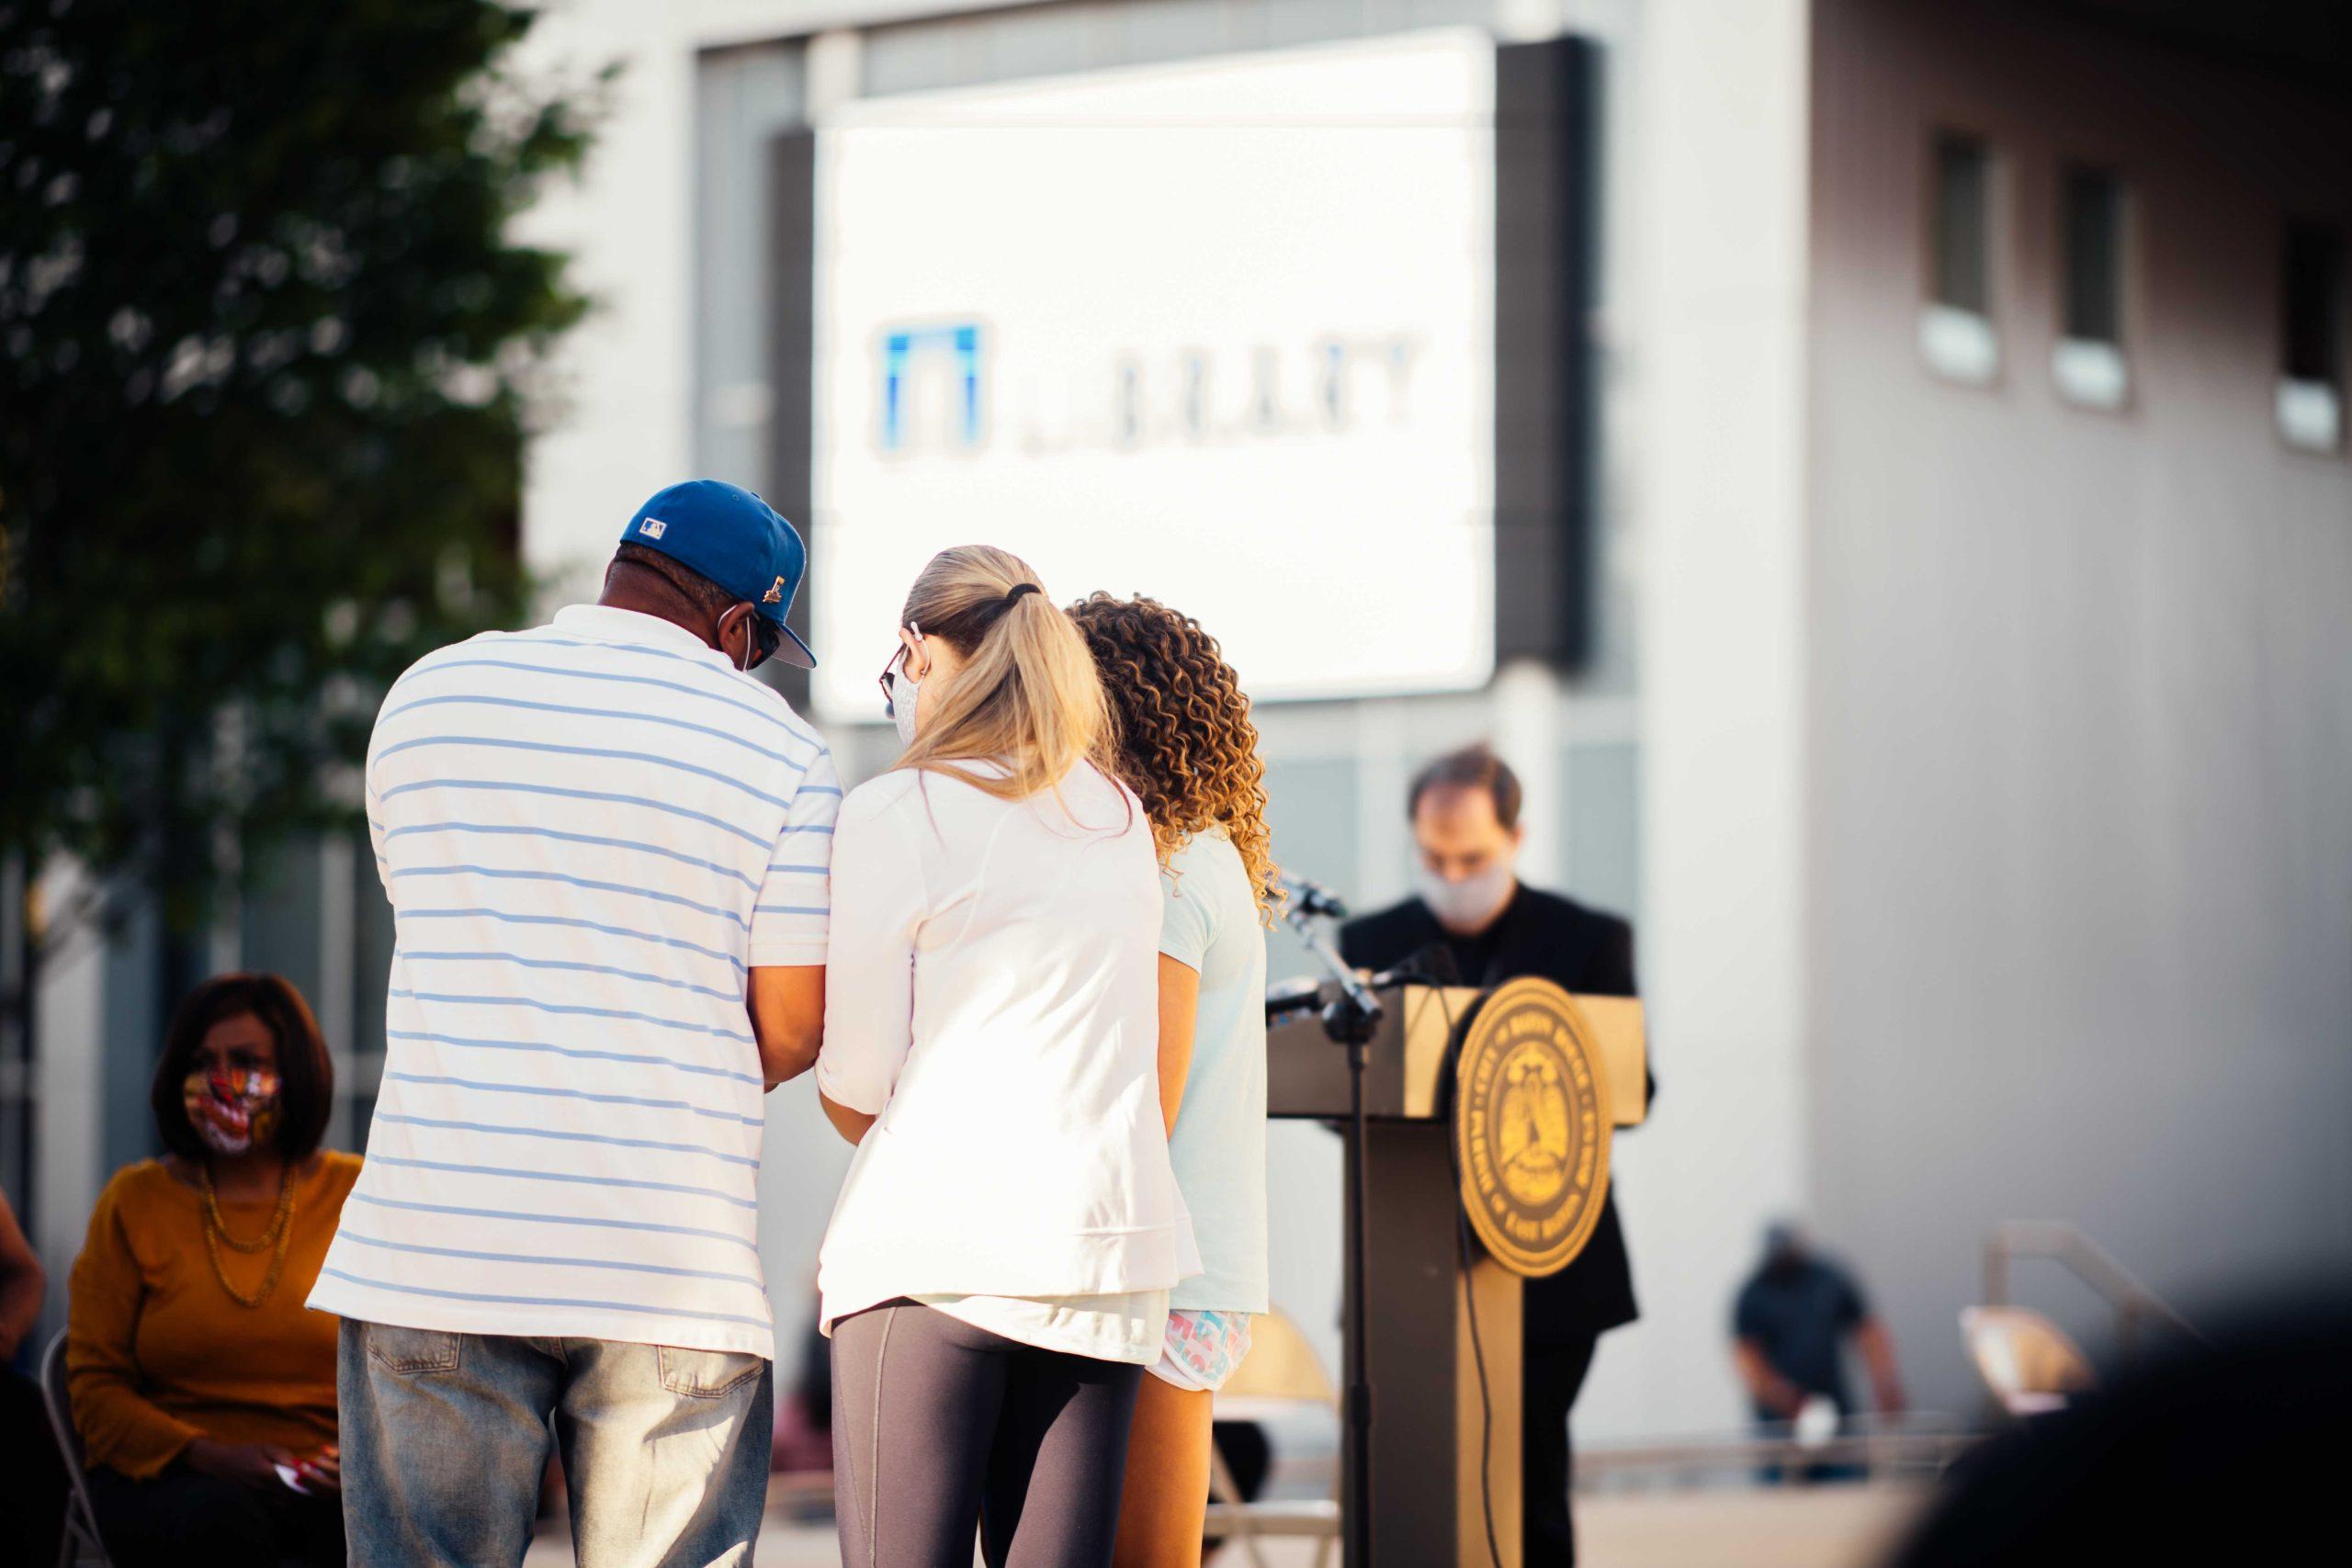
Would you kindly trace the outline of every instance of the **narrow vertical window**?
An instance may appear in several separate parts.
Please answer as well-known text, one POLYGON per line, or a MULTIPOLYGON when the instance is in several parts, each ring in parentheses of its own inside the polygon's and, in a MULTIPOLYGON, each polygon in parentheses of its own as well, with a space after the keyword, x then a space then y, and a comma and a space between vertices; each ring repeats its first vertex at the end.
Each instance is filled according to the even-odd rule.
POLYGON ((2297 220, 2289 224, 2285 235, 2282 285, 2282 367, 2277 400, 2277 417, 2282 436, 2292 446, 2316 451, 2335 451, 2343 445, 2346 378, 2346 257, 2344 232, 2332 225, 2297 220))
POLYGON ((2130 382, 2123 334, 2125 250, 2125 192, 2120 180, 2109 172, 2075 167, 2065 172, 2062 188, 2061 230, 2064 289, 2062 333, 2052 357, 2052 377, 2061 393, 2075 402, 2103 409, 2120 409, 2128 399, 2130 382))
POLYGON ((1991 151, 1981 139, 1943 132, 1933 141, 1928 164, 1929 234, 1928 295, 1919 321, 1919 349, 1930 367, 1948 378, 1977 384, 1988 383, 1998 370, 1998 347, 1993 326, 1993 191, 1995 174, 1991 151))

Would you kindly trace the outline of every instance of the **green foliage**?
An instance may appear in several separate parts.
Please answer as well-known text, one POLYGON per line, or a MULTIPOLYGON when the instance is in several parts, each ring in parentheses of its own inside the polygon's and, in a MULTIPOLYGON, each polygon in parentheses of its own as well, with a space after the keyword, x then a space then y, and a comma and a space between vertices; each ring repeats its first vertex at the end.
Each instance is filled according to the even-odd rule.
POLYGON ((506 58, 533 18, 487 0, 345 0, 317 6, 218 0, 198 5, 0 1, 0 852, 68 852, 153 886, 182 929, 199 917, 225 873, 277 837, 349 821, 350 779, 384 686, 421 652, 518 616, 526 590, 516 547, 523 446, 554 340, 583 312, 556 254, 509 243, 508 221, 548 175, 575 167, 586 146, 581 111, 514 75, 506 58))

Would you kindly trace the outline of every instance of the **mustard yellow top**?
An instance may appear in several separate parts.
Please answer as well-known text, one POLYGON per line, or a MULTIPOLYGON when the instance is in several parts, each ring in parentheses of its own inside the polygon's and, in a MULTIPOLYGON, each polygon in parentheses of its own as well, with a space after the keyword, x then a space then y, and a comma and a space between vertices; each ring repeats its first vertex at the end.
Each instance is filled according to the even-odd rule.
MULTIPOLYGON (((142 1480, 157 1474, 199 1436, 225 1443, 270 1443, 304 1454, 336 1440, 336 1318, 304 1307, 361 1163, 356 1156, 329 1151, 314 1156, 296 1176, 287 1261, 274 1291, 257 1308, 242 1307, 223 1288, 207 1254, 203 1191, 153 1159, 119 1171, 101 1192, 70 1279, 67 1371, 75 1422, 89 1462, 142 1480)), ((266 1234, 277 1209, 274 1194, 257 1201, 220 1201, 229 1235, 245 1243, 266 1234)), ((258 1291, 269 1269, 271 1252, 245 1253, 222 1246, 219 1257, 228 1279, 248 1296, 258 1291)))

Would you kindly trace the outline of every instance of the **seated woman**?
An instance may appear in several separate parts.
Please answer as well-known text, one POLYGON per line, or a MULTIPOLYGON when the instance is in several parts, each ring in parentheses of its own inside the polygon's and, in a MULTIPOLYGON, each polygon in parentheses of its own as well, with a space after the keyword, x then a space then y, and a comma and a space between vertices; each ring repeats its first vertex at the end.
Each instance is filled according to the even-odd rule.
POLYGON ((150 1097, 166 1156, 119 1171, 101 1194, 71 1277, 67 1363, 71 1397, 101 1530, 117 1564, 202 1562, 342 1563, 345 1559, 336 1449, 336 1319, 303 1306, 361 1164, 351 1155, 319 1150, 332 1102, 332 1066, 315 1019, 295 987, 277 975, 217 976, 191 991, 173 1017, 150 1097))

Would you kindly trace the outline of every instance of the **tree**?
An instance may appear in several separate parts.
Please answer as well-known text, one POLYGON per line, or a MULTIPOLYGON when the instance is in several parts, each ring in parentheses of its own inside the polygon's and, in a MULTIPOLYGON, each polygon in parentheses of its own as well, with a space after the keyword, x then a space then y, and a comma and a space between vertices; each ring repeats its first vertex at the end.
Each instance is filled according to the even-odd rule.
POLYGON ((115 886, 145 886, 182 931, 199 924, 212 895, 273 840, 355 820, 353 776, 382 689, 422 651, 517 617, 526 589, 515 542, 524 438, 546 395, 548 351, 584 309, 557 254, 513 243, 508 221, 548 176, 574 167, 585 149, 584 110, 514 74, 509 58, 533 17, 487 0, 344 0, 321 6, 232 0, 187 6, 0 0, 0 851, 36 869, 64 851, 115 886))

